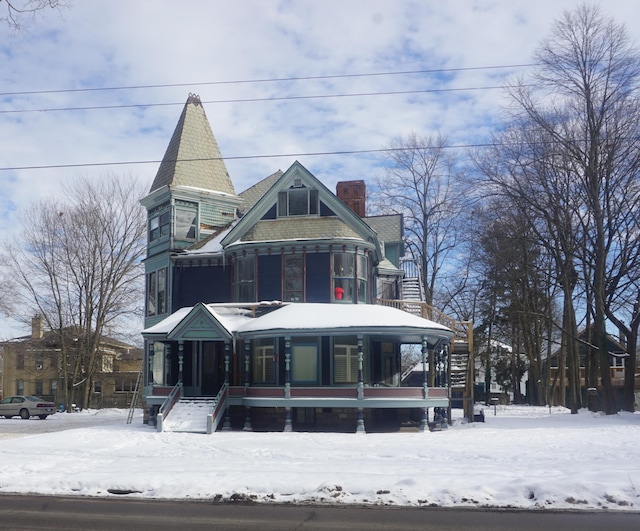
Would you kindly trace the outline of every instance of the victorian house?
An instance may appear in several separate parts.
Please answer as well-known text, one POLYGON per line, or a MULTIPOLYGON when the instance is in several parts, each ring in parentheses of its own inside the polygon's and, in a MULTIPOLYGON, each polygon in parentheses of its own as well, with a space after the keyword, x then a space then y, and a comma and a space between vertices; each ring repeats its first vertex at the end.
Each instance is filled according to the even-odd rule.
POLYGON ((144 392, 145 420, 161 430, 213 432, 217 429, 289 430, 294 429, 367 430, 394 429, 416 412, 424 430, 432 408, 448 408, 450 397, 447 374, 450 344, 456 323, 432 309, 410 313, 399 303, 403 273, 399 263, 404 252, 402 217, 398 215, 366 217, 366 183, 361 180, 341 180, 335 194, 298 162, 263 179, 242 193, 236 193, 199 98, 190 94, 148 194, 141 202, 148 212, 148 250, 146 260, 146 299, 144 392), (405 345, 419 345, 424 367, 422 383, 413 387, 401 387, 401 353, 405 345))

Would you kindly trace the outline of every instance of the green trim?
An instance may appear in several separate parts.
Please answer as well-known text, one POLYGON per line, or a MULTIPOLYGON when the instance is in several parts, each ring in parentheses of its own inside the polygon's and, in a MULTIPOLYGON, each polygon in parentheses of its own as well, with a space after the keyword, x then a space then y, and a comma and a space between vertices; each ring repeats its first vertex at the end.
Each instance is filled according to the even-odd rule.
POLYGON ((296 160, 290 167, 262 197, 256 203, 243 217, 233 229, 225 236, 221 242, 222 247, 224 248, 239 241, 265 214, 278 200, 278 193, 283 190, 288 189, 293 183, 295 179, 301 179, 305 186, 318 189, 319 195, 319 200, 324 202, 340 219, 359 235, 366 242, 370 243, 375 249, 375 265, 382 259, 381 247, 377 235, 374 230, 350 209, 334 194, 301 164, 296 160))
POLYGON ((180 322, 166 337, 169 340, 204 340, 209 341, 228 340, 232 340, 232 335, 211 313, 204 304, 198 303, 180 322))

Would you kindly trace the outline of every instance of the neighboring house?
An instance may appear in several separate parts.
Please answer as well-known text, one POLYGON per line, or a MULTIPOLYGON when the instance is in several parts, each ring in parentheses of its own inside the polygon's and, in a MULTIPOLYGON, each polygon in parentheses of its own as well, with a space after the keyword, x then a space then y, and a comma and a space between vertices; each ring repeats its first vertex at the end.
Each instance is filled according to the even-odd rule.
MULTIPOLYGON (((624 386, 626 349, 624 345, 612 335, 607 334, 608 356, 610 366, 609 371, 617 404, 622 404, 622 395, 624 386)), ((588 328, 581 331, 578 336, 580 364, 579 372, 580 376, 580 385, 585 405, 589 396, 589 391, 586 386, 586 373, 587 369, 589 345, 592 341, 588 328)), ((561 403, 562 372, 559 365, 560 351, 559 349, 552 354, 549 375, 549 385, 551 389, 551 401, 554 406, 561 403)), ((638 356, 635 371, 635 389, 640 389, 640 356, 638 356)), ((564 388, 567 404, 569 390, 565 367, 564 388)), ((598 371, 598 383, 595 393, 600 386, 600 376, 598 371)))
MULTIPOLYGON (((54 332, 44 330, 41 318, 33 318, 32 323, 32 331, 31 335, 0 342, 0 355, 3 359, 2 388, 3 396, 20 395, 35 395, 62 405, 64 401, 63 380, 59 371, 60 343, 58 337, 54 332)), ((110 407, 126 408, 130 406, 137 378, 140 371, 143 353, 142 349, 134 347, 110 338, 104 338, 101 344, 98 359, 99 367, 94 377, 89 407, 93 408, 110 407)))
POLYGON ((335 195, 299 162, 272 174, 240 194, 236 194, 199 98, 190 94, 148 195, 141 202, 148 212, 148 252, 145 260, 146 274, 145 366, 144 383, 145 421, 166 426, 178 397, 209 398, 209 432, 221 422, 226 427, 250 429, 394 429, 410 410, 421 410, 425 427, 428 408, 450 406, 445 363, 440 364, 439 387, 400 387, 402 344, 418 344, 424 356, 447 358, 454 322, 442 315, 447 326, 434 321, 439 313, 429 309, 431 320, 402 311, 399 297, 403 272, 399 267, 404 250, 402 215, 366 217, 366 189, 364 181, 341 181, 335 195))

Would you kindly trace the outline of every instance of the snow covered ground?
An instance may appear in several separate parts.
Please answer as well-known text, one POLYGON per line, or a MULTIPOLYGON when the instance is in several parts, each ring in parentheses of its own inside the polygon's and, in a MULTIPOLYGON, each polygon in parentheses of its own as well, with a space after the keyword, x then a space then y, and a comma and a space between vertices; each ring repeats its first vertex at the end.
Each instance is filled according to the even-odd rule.
POLYGON ((640 414, 623 413, 609 417, 584 411, 575 416, 560 408, 498 406, 495 416, 492 406, 485 409, 486 423, 464 424, 458 418, 450 429, 439 432, 378 434, 280 433, 217 432, 213 435, 157 432, 142 423, 141 413, 127 426, 127 411, 114 409, 55 415, 45 420, 0 419, 0 493, 34 493, 54 495, 119 496, 158 498, 225 500, 251 499, 257 502, 463 506, 485 506, 552 509, 598 509, 640 511, 640 414))

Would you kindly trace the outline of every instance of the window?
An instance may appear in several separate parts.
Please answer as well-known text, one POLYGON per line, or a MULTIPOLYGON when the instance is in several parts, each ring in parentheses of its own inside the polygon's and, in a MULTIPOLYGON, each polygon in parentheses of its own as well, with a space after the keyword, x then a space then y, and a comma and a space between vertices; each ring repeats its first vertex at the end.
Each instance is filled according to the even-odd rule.
POLYGON ((113 365, 114 363, 113 356, 109 355, 103 355, 101 359, 101 372, 106 373, 112 373, 113 371, 113 365))
POLYGON ((356 340, 355 338, 337 338, 333 348, 334 365, 334 383, 358 383, 358 354, 356 340))
POLYGON ((167 210, 159 214, 152 215, 149 219, 149 242, 157 240, 164 236, 168 236, 170 231, 170 211, 167 210))
POLYGON ((351 302, 354 298, 354 262, 355 254, 335 253, 333 256, 333 272, 334 294, 334 300, 338 301, 351 302))
POLYGON ((16 369, 21 370, 25 369, 24 368, 24 354, 20 353, 19 352, 16 356, 16 369))
POLYGON ((254 383, 275 383, 275 356, 274 341, 270 339, 263 339, 255 341, 253 356, 253 372, 252 379, 254 383))
POLYGON ((334 301, 349 302, 367 302, 367 290, 368 263, 366 255, 362 254, 346 253, 333 253, 333 289, 334 301))
POLYGON ((16 381, 16 394, 19 395, 24 395, 24 381, 20 379, 16 381))
POLYGON ((153 342, 153 359, 152 374, 153 382, 159 384, 165 384, 165 375, 169 371, 165 372, 165 365, 169 362, 167 354, 168 354, 168 347, 164 344, 160 342, 153 342))
POLYGON ((362 254, 356 255, 357 259, 357 266, 356 270, 357 274, 357 287, 358 285, 357 301, 361 303, 367 303, 367 274, 368 270, 367 263, 367 257, 362 254))
POLYGON ((94 381, 94 387, 93 392, 97 394, 99 394, 102 392, 102 388, 101 383, 100 381, 94 381))
POLYGON ((166 294, 167 290, 167 268, 162 269, 149 273, 147 283, 147 316, 161 315, 167 312, 167 298, 166 294))
POLYGON ((128 378, 122 378, 116 379, 115 388, 115 392, 129 392, 134 391, 135 387, 135 380, 128 378))
POLYGON ((300 185, 300 187, 291 188, 287 190, 279 192, 278 199, 278 217, 318 215, 318 191, 315 189, 309 189, 300 185))
POLYGON ((43 380, 39 379, 38 378, 35 382, 35 393, 38 397, 39 396, 45 393, 44 392, 43 380))
POLYGON ((37 354, 36 357, 35 364, 35 368, 38 372, 39 371, 43 370, 44 366, 44 358, 42 354, 37 354))
POLYGON ((237 298, 238 302, 255 302, 255 257, 251 256, 238 258, 236 265, 237 298))
POLYGON ((56 395, 57 393, 58 386, 58 382, 56 379, 52 379, 51 381, 50 379, 50 394, 52 395, 56 395))
POLYGON ((197 236, 196 232, 197 226, 197 208, 195 205, 190 207, 184 207, 176 208, 175 215, 175 230, 174 237, 178 240, 195 240, 197 236))
POLYGON ((285 255, 284 260, 284 277, 283 281, 284 291, 284 295, 283 300, 290 302, 302 302, 304 299, 304 279, 303 275, 304 267, 304 260, 303 255, 285 255))
POLYGON ((318 347, 317 342, 311 343, 307 342, 305 343, 293 343, 292 348, 291 363, 292 381, 296 383, 317 383, 318 379, 318 347))

